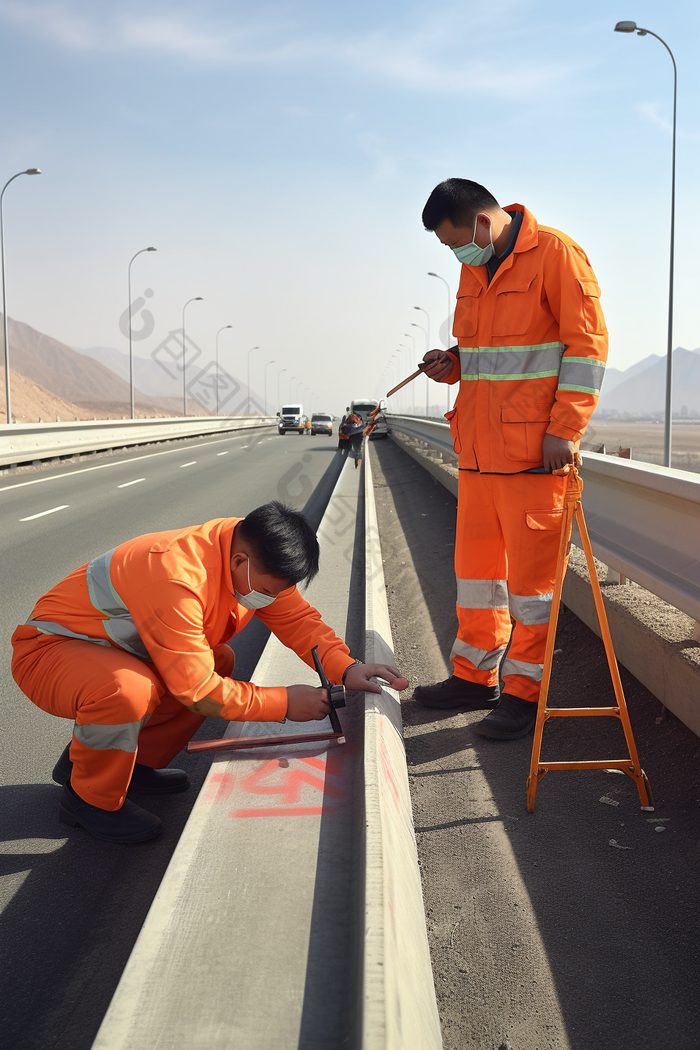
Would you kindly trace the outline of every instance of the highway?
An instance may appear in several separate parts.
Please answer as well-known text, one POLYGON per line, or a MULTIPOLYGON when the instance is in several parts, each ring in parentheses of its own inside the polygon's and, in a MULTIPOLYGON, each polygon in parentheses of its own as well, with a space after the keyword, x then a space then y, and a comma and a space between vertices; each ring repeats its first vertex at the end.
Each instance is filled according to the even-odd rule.
MULTIPOLYGON (((402 708, 427 923, 445 1050, 666 1050, 696 1050, 700 1012, 696 991, 700 976, 696 891, 700 870, 700 784, 697 739, 627 672, 622 674, 640 754, 656 797, 656 812, 642 813, 633 787, 624 777, 601 773, 550 774, 540 789, 534 815, 525 811, 525 785, 531 738, 505 743, 482 740, 472 729, 481 713, 427 711, 404 694, 402 708)), ((247 511, 268 499, 282 498, 319 521, 339 469, 335 439, 266 436, 184 441, 0 481, 3 753, 0 935, 3 942, 3 1044, 14 1050, 89 1050, 185 824, 209 762, 181 756, 195 783, 193 792, 147 803, 166 824, 161 838, 142 847, 118 849, 64 828, 55 813, 59 789, 49 779, 54 761, 70 735, 70 725, 40 713, 21 695, 9 677, 9 635, 40 593, 78 564, 130 535, 247 511)), ((372 445, 378 517, 397 663, 414 685, 449 674, 448 654, 454 628, 454 499, 392 441, 372 445)), ((567 610, 561 617, 552 686, 563 703, 609 703, 610 687, 600 642, 567 610)), ((588 720, 545 737, 549 757, 610 757, 620 746, 612 727, 588 720)), ((250 676, 266 637, 252 627, 236 641, 237 672, 250 676)), ((207 722, 202 735, 213 736, 219 726, 207 722)), ((229 940, 217 947, 228 958, 229 940)))
MULTIPOLYGON (((281 499, 318 521, 338 471, 337 438, 282 438, 271 432, 190 440, 111 455, 47 470, 0 479, 0 586, 2 733, 0 916, 3 1046, 8 1048, 78 1050, 90 1047, 202 782, 209 762, 182 756, 194 783, 191 791, 164 799, 149 799, 149 807, 160 816, 166 829, 157 841, 124 851, 67 829, 56 817, 59 788, 50 780, 54 762, 70 737, 71 723, 49 717, 25 699, 10 677, 10 636, 16 625, 28 616, 37 597, 75 567, 133 535, 201 522, 215 517, 244 515, 267 500, 281 499)), ((251 625, 236 642, 237 674, 250 676, 267 634, 251 625)), ((206 736, 215 736, 215 723, 206 723, 206 736)))

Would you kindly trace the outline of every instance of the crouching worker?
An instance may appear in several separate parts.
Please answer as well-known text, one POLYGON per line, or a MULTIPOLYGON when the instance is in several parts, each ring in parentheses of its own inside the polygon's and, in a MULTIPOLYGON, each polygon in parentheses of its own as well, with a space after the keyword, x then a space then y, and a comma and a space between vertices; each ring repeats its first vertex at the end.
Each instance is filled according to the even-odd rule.
POLYGON ((226 643, 256 615, 284 643, 312 667, 311 649, 316 645, 328 679, 352 690, 381 691, 371 678, 379 675, 399 690, 408 686, 394 667, 354 662, 347 648, 301 595, 295 584, 310 581, 318 571, 319 549, 314 532, 302 515, 274 501, 242 518, 215 519, 198 526, 137 537, 79 567, 38 600, 29 620, 14 631, 12 671, 15 681, 30 700, 48 713, 75 721, 72 740, 54 767, 53 780, 64 786, 59 807, 60 819, 101 839, 124 843, 142 842, 159 834, 162 822, 126 796, 180 792, 190 785, 186 772, 166 767, 208 716, 233 721, 305 721, 324 718, 330 711, 325 690, 307 685, 261 687, 232 678, 235 656, 226 643))

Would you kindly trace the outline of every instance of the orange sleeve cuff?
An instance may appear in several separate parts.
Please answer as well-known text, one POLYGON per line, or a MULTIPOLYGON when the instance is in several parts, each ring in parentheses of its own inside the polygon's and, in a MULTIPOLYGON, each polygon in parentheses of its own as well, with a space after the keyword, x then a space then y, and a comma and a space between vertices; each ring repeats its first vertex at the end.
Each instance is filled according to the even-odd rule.
MULTIPOLYGON (((224 681, 224 695, 228 694, 222 705, 221 716, 230 721, 281 721, 286 717, 288 703, 286 686, 261 687, 254 684, 229 679, 224 681)), ((217 700, 216 691, 212 691, 212 699, 217 700)))
POLYGON ((547 433, 560 438, 578 443, 582 435, 582 431, 571 428, 555 422, 551 422, 547 429, 547 433))

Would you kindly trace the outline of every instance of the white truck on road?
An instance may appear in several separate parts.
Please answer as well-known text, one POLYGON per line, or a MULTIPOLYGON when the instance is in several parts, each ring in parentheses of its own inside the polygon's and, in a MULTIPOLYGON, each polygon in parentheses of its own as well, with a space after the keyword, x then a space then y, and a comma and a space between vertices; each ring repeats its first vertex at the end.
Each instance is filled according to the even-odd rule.
POLYGON ((290 431, 296 431, 301 435, 305 433, 306 427, 306 418, 303 412, 303 406, 298 403, 291 403, 282 407, 281 411, 277 413, 278 419, 278 430, 279 434, 283 435, 290 431))

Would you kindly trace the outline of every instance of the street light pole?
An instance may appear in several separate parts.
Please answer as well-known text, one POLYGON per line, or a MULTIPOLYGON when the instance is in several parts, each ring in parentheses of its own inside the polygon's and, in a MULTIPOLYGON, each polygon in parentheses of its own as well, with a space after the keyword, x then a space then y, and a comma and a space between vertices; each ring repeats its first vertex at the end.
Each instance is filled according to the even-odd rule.
MULTIPOLYGON (((412 321, 411 326, 416 327, 422 330, 425 336, 426 346, 426 354, 430 348, 429 331, 421 325, 412 321)), ((425 376, 426 382, 426 418, 429 414, 429 385, 430 381, 427 375, 425 376)), ((420 309, 422 308, 415 307, 415 309, 420 309)))
POLYGON ((198 296, 190 299, 184 304, 182 312, 182 334, 183 356, 182 368, 183 370, 183 417, 186 417, 186 343, 185 320, 185 312, 186 308, 191 302, 198 301, 202 301, 203 297, 198 296))
POLYGON ((4 238, 3 200, 5 191, 12 181, 22 175, 41 175, 41 168, 32 168, 17 173, 8 180, 0 193, 0 261, 2 292, 2 301, 4 344, 6 419, 7 424, 12 423, 10 379, 10 369, 8 323, 6 303, 5 257, 4 238))
POLYGON ((277 380, 277 401, 281 409, 280 392, 280 378, 283 372, 285 372, 288 370, 286 368, 282 368, 282 369, 278 371, 277 380))
POLYGON ((275 363, 274 359, 267 362, 264 368, 264 414, 267 415, 267 369, 270 365, 275 363))
POLYGON ((674 274, 675 210, 677 100, 677 68, 675 58, 668 44, 657 34, 650 30, 639 27, 633 21, 620 21, 615 26, 615 32, 630 33, 636 32, 638 36, 650 35, 656 38, 666 49, 672 61, 674 77, 673 100, 672 167, 671 192, 670 247, 668 318, 665 406, 664 435, 664 465, 670 468, 672 456, 672 414, 673 338, 674 274))
MULTIPOLYGON (((449 349, 449 345, 450 341, 449 336, 449 322, 452 303, 451 293, 449 285, 446 279, 445 279, 435 272, 428 272, 428 275, 438 279, 444 283, 447 291, 447 300, 448 308, 446 325, 447 323, 446 349, 449 349)), ((447 390, 447 411, 450 412, 450 400, 451 388, 450 384, 446 384, 447 390)))
POLYGON ((153 252, 158 250, 152 246, 139 250, 131 259, 128 266, 128 324, 129 346, 129 374, 130 396, 130 418, 135 419, 135 413, 134 384, 133 375, 133 360, 132 337, 132 305, 131 282, 131 267, 137 256, 145 252, 153 252))
MULTIPOLYGON (((412 343, 411 349, 415 360, 416 353, 415 342, 415 335, 411 333, 404 333, 404 336, 411 339, 412 343)), ((415 415, 415 395, 413 395, 413 399, 412 401, 414 413, 415 415)), ((407 413, 408 411, 408 398, 407 400, 407 413)))
POLYGON ((250 414, 251 402, 250 372, 250 356, 253 351, 261 349, 257 345, 249 349, 247 353, 247 382, 248 404, 249 415, 250 414))
POLYGON ((219 415, 219 335, 223 330, 232 329, 233 325, 229 325, 223 326, 217 331, 215 345, 215 372, 216 394, 216 414, 219 415))

